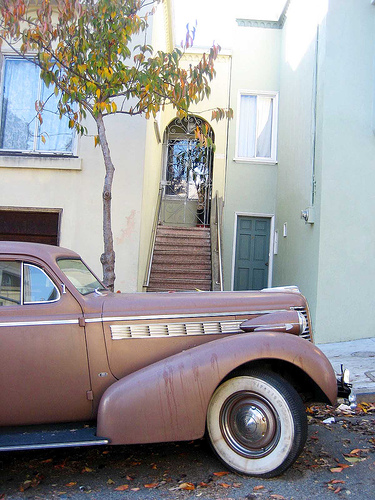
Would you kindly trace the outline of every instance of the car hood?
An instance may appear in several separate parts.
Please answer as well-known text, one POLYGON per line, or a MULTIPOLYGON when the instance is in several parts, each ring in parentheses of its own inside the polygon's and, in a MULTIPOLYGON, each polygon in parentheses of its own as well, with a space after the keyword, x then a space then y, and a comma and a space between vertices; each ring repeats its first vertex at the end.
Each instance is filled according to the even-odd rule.
POLYGON ((283 310, 295 307, 306 307, 306 301, 300 293, 293 291, 275 291, 271 293, 267 291, 240 292, 208 292, 156 293, 110 294, 104 297, 102 310, 103 318, 127 318, 148 316, 167 317, 175 316, 196 317, 202 315, 219 313, 221 316, 224 312, 242 314, 283 310))

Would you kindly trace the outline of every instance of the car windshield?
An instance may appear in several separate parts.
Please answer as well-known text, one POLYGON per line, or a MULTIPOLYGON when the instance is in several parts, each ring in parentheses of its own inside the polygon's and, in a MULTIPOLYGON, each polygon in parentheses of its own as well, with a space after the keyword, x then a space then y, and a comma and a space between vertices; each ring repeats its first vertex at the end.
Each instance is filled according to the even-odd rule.
POLYGON ((97 292, 101 290, 106 290, 105 288, 92 273, 80 259, 60 259, 57 263, 60 268, 70 281, 75 287, 82 295, 86 295, 93 292, 97 292))

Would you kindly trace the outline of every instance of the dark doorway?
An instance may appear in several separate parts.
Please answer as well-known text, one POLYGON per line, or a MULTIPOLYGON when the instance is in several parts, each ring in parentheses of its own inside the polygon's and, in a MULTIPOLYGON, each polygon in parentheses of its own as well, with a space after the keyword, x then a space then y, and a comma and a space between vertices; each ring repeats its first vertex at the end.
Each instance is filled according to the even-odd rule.
POLYGON ((24 241, 42 243, 53 245, 59 245, 59 232, 61 209, 42 210, 34 209, 9 209, 0 209, 0 240, 11 241, 24 241))

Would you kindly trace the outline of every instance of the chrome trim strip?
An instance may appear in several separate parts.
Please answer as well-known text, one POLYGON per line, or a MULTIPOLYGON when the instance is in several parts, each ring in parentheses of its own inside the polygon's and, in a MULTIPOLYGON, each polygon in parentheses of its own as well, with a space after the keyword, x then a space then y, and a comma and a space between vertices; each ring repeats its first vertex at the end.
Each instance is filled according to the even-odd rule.
POLYGON ((98 439, 96 440, 83 441, 69 442, 51 443, 28 445, 4 446, 0 446, 0 451, 15 451, 37 449, 45 449, 60 448, 80 446, 103 445, 109 444, 109 439, 98 439))
MULTIPOLYGON (((133 316, 99 318, 85 318, 86 323, 110 322, 119 321, 137 321, 139 320, 144 321, 157 320, 201 318, 203 317, 208 318, 231 316, 244 315, 260 315, 277 312, 286 312, 285 308, 280 310, 247 311, 243 312, 239 311, 208 313, 176 314, 157 315, 133 316)), ((73 320, 30 321, 4 322, 0 323, 0 327, 15 326, 39 326, 52 325, 75 324, 79 323, 79 319, 71 319, 73 320)))
POLYGON ((27 326, 41 326, 56 325, 75 324, 79 324, 79 320, 77 319, 73 319, 75 320, 64 320, 42 321, 24 321, 10 322, 6 322, 0 323, 0 327, 7 327, 16 326, 20 327, 27 326))
POLYGON ((144 321, 164 319, 181 319, 198 318, 205 317, 209 318, 218 317, 244 315, 259 315, 272 313, 279 312, 284 312, 290 309, 281 309, 279 310, 241 311, 219 312, 208 313, 204 312, 197 313, 183 314, 148 315, 142 316, 133 316, 115 317, 95 318, 91 318, 85 319, 85 323, 93 323, 103 321, 103 322, 124 321, 135 321, 140 320, 144 321))

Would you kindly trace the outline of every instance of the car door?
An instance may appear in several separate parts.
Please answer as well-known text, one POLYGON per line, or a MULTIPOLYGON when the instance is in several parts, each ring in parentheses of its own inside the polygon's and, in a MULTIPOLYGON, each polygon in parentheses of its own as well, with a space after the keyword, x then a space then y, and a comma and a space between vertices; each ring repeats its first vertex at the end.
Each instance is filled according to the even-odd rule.
POLYGON ((81 306, 50 270, 35 262, 9 258, 0 258, 0 426, 83 420, 90 418, 92 410, 88 364, 84 327, 80 325, 79 319, 82 315, 81 306))

